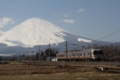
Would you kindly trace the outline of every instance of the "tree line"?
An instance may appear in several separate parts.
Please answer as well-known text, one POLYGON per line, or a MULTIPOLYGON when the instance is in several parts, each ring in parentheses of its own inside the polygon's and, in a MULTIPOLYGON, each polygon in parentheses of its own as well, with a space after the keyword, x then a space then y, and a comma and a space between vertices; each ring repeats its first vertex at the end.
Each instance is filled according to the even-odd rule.
POLYGON ((48 56, 52 57, 56 57, 56 55, 58 52, 58 51, 54 49, 48 49, 50 48, 47 49, 44 51, 39 52, 41 53, 37 52, 36 55, 36 60, 46 60, 46 57, 50 57, 48 56))

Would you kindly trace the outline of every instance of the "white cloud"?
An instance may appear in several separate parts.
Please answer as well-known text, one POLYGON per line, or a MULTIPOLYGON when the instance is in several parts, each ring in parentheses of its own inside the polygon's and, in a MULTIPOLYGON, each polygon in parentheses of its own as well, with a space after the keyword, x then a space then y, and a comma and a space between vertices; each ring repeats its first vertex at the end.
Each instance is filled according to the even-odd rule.
POLYGON ((85 9, 81 8, 79 10, 80 13, 85 11, 85 9))
POLYGON ((13 24, 15 22, 10 18, 5 17, 5 18, 0 19, 0 28, 1 28, 5 26, 9 23, 13 24))
POLYGON ((67 23, 74 23, 76 21, 69 19, 64 19, 63 21, 67 23))

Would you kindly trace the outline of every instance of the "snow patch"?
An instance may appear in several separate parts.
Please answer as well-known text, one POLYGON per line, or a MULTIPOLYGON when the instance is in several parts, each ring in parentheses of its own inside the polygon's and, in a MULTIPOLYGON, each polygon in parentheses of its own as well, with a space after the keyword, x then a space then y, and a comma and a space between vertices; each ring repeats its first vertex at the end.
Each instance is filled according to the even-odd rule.
POLYGON ((5 57, 15 56, 15 54, 0 54, 0 56, 5 57))
POLYGON ((90 43, 93 41, 91 40, 80 38, 78 38, 78 42, 79 41, 90 43))

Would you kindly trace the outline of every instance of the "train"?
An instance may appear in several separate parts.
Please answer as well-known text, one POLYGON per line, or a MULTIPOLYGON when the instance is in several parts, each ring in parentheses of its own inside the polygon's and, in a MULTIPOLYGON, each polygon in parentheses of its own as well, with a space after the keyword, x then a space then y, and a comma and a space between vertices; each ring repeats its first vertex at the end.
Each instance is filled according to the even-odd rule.
POLYGON ((82 50, 78 50, 72 51, 66 52, 68 51, 59 53, 56 55, 58 61, 103 61, 104 59, 104 57, 103 50, 99 49, 86 49, 82 50))

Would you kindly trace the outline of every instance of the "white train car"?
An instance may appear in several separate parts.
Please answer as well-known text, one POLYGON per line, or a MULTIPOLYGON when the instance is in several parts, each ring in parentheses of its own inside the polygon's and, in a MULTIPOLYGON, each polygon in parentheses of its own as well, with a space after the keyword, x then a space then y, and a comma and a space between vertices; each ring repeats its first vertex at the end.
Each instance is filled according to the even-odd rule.
POLYGON ((103 51, 100 49, 85 49, 83 50, 76 51, 72 51, 65 53, 63 53, 65 52, 57 54, 56 56, 59 62, 60 61, 100 61, 104 60, 104 58, 103 51))

